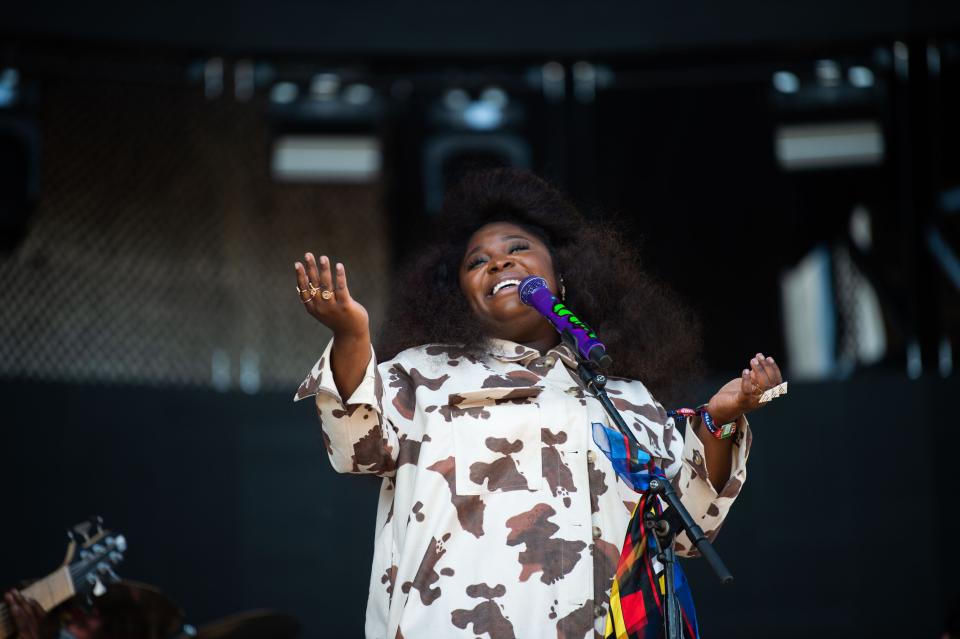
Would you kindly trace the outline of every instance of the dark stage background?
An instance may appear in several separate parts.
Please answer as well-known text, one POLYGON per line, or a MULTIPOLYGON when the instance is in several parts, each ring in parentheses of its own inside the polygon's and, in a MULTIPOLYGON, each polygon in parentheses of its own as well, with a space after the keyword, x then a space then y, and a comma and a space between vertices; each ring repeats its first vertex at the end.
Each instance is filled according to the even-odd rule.
MULTIPOLYGON (((130 539, 123 575, 156 584, 187 609, 189 622, 202 622, 245 608, 273 607, 291 612, 303 623, 306 637, 361 637, 378 480, 337 474, 329 468, 310 405, 291 406, 289 393, 250 396, 204 392, 11 383, 0 394, 5 416, 4 469, 7 476, 4 575, 9 579, 45 573, 60 561, 63 524, 97 512, 130 539)), ((940 409, 955 393, 957 385, 934 379, 907 385, 894 376, 883 374, 843 384, 791 385, 790 401, 772 405, 753 417, 756 435, 748 482, 716 544, 737 579, 724 588, 700 561, 685 561, 705 636, 750 638, 787 637, 937 637, 941 610, 960 570, 954 543, 958 526, 953 459, 960 437, 940 409)))
POLYGON ((0 458, 5 487, 0 543, 0 589, 48 573, 62 557, 66 527, 94 513, 128 537, 130 548, 121 575, 159 586, 197 625, 244 609, 275 608, 296 616, 306 637, 362 637, 378 480, 332 473, 310 404, 293 405, 292 395, 330 335, 304 314, 293 293, 292 264, 307 249, 347 263, 354 293, 380 321, 397 265, 415 254, 445 186, 467 168, 499 164, 525 165, 559 184, 587 214, 615 224, 641 249, 645 267, 674 287, 704 321, 706 378, 682 403, 697 404, 761 350, 785 366, 791 393, 751 417, 756 435, 747 484, 717 543, 738 581, 723 590, 701 562, 687 562, 705 637, 940 637, 960 603, 956 461, 960 281, 960 4, 925 1, 688 4, 568 3, 269 3, 138 6, 111 0, 91 4, 13 3, 0 14, 0 458), (283 163, 283 148, 308 148, 295 171, 283 163))

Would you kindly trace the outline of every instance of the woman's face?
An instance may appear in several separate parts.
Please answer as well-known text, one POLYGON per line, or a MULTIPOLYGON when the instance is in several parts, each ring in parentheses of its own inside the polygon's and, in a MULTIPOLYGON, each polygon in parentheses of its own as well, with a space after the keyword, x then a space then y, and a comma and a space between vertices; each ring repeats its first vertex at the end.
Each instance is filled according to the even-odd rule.
POLYGON ((558 336, 552 326, 536 310, 520 302, 516 284, 529 275, 540 275, 556 294, 558 287, 551 256, 546 244, 535 235, 514 224, 503 222, 495 222, 482 227, 473 234, 467 244, 459 275, 460 286, 473 311, 487 327, 492 336, 517 342, 542 347, 556 344, 558 336))

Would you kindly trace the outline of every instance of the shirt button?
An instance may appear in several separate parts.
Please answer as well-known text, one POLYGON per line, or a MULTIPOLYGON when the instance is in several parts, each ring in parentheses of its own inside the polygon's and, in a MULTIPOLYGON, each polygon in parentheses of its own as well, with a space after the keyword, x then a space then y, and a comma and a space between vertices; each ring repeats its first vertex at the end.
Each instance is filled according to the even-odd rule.
POLYGON ((554 356, 550 355, 551 356, 546 356, 543 362, 543 363, 546 367, 551 368, 555 365, 556 361, 556 359, 554 356))
POLYGON ((601 532, 600 528, 597 526, 593 526, 592 530, 592 534, 594 539, 598 539, 600 538, 602 533, 601 532))
POLYGON ((596 460, 596 453, 592 450, 588 450, 586 457, 589 464, 590 463, 594 463, 596 460))

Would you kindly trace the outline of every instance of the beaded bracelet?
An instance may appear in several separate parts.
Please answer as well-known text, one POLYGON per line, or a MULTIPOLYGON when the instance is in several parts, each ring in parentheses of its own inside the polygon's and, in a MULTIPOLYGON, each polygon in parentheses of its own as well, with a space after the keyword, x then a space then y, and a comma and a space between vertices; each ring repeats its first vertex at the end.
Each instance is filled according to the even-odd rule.
POLYGON ((736 433, 737 429, 737 425, 736 421, 726 423, 718 427, 706 409, 706 404, 695 409, 683 408, 667 411, 668 417, 674 417, 678 416, 687 417, 694 417, 699 415, 703 423, 709 432, 717 439, 726 439, 736 433))

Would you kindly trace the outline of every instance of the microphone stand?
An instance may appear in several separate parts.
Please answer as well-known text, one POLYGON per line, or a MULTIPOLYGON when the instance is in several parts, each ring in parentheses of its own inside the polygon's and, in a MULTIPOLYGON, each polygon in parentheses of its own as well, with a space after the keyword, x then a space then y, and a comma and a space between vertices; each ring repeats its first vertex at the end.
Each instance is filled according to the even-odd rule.
MULTIPOLYGON (((695 522, 682 503, 669 481, 664 481, 657 477, 652 477, 646 495, 658 495, 668 506, 662 514, 644 513, 644 527, 656 534, 658 553, 657 558, 665 567, 666 597, 664 618, 666 639, 682 639, 682 623, 679 604, 676 598, 674 576, 675 555, 674 544, 676 535, 684 531, 724 585, 732 583, 733 577, 702 530, 695 522)), ((610 418, 631 444, 641 448, 633 432, 626 424, 618 410, 613 404, 605 389, 606 377, 592 369, 579 355, 577 348, 572 348, 578 355, 578 375, 588 391, 599 401, 610 418)))

